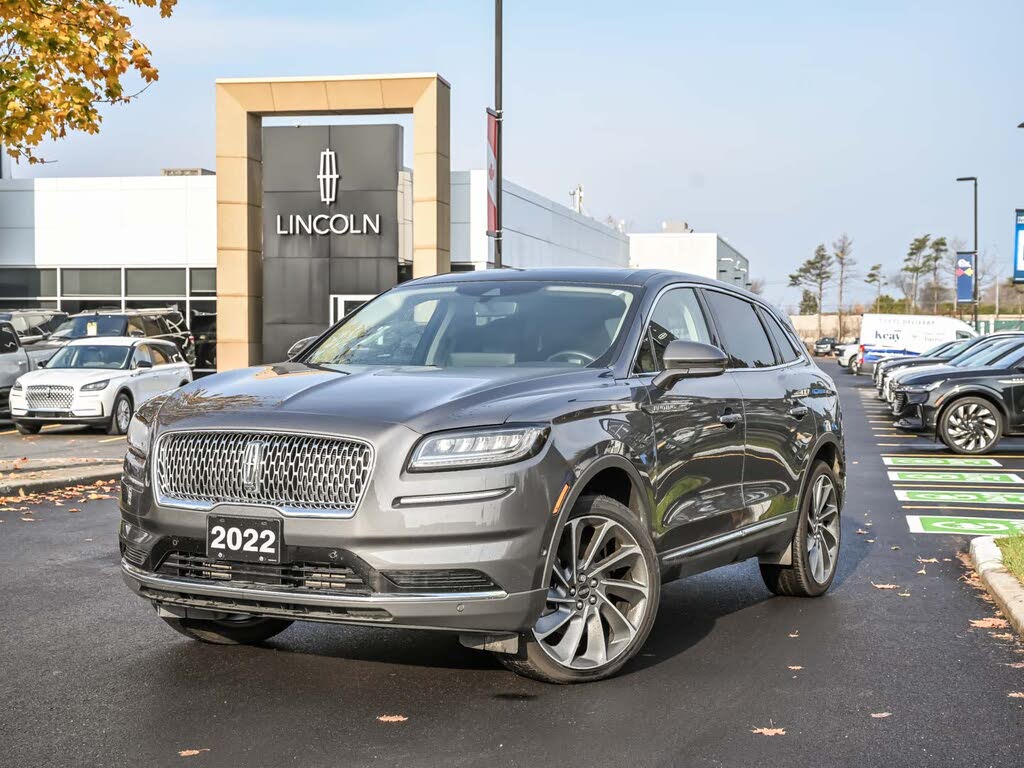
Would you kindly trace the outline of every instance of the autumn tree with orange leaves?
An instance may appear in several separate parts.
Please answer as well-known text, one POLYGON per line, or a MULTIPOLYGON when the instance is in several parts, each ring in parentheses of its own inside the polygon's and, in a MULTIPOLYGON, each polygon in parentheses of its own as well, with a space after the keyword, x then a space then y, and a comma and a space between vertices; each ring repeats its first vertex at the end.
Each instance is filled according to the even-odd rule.
POLYGON ((32 163, 43 162, 34 149, 45 139, 61 139, 71 130, 98 133, 101 122, 100 105, 128 103, 159 76, 150 59, 151 51, 132 34, 132 20, 123 12, 124 6, 159 8, 160 16, 169 18, 177 0, 124 0, 119 3, 96 0, 0 0, 0 142, 12 157, 32 163), (140 77, 139 88, 127 93, 125 79, 132 69, 140 77))

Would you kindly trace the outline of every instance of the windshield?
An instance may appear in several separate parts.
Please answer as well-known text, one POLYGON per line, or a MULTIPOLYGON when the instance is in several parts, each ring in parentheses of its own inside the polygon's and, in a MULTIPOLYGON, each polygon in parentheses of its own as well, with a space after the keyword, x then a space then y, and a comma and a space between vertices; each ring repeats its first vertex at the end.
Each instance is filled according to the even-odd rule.
POLYGON ((929 357, 936 356, 951 346, 954 343, 947 341, 928 349, 920 354, 921 357, 929 357))
POLYGON ((50 338, 76 339, 94 336, 125 336, 126 322, 125 316, 95 315, 72 317, 62 323, 50 338))
POLYGON ((953 358, 974 345, 973 339, 963 340, 964 341, 949 342, 936 348, 929 353, 925 353, 926 355, 937 356, 945 359, 949 359, 953 358))
POLYGON ((988 365, 997 360, 1011 350, 1015 348, 1022 343, 1020 339, 1007 339, 986 347, 957 359, 950 364, 956 367, 975 367, 988 365))
POLYGON ((621 333, 635 298, 634 290, 622 287, 516 281, 485 281, 394 289, 361 307, 304 358, 306 363, 321 364, 387 366, 426 366, 443 368, 553 366, 584 367, 603 360, 621 333))
POLYGON ((46 364, 47 369, 59 368, 64 369, 78 368, 83 369, 125 369, 132 349, 128 346, 98 345, 72 345, 61 348, 46 364))

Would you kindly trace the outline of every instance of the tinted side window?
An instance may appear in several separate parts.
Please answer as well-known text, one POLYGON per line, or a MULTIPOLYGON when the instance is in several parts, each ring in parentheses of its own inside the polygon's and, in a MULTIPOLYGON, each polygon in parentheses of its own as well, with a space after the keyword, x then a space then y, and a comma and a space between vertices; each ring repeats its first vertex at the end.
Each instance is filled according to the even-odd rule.
POLYGON ((141 361, 147 361, 152 363, 153 359, 151 355, 149 345, 141 344, 136 347, 134 354, 133 361, 136 365, 141 361))
POLYGON ((642 343, 635 371, 641 373, 659 372, 663 369, 663 351, 672 340, 684 340, 711 343, 711 337, 698 299, 693 289, 687 288, 678 288, 667 292, 657 301, 642 343))
POLYGON ((724 350, 731 357, 733 367, 748 368, 775 366, 774 354, 767 335, 752 304, 740 298, 715 291, 705 291, 705 296, 714 316, 724 350))
POLYGON ((150 348, 150 352, 154 365, 165 365, 170 362, 169 355, 164 347, 157 345, 152 345, 150 348))
POLYGON ((0 354, 11 353, 17 351, 19 344, 17 335, 11 326, 7 324, 0 326, 0 354))
POLYGON ((762 311, 761 314, 778 351, 779 357, 778 363, 787 363, 800 359, 801 355, 796 349, 790 335, 786 333, 776 318, 766 311, 762 311))
POLYGON ((164 328, 157 318, 152 316, 143 316, 142 320, 146 335, 152 337, 163 335, 165 332, 164 328))
POLYGON ((141 322, 140 318, 131 317, 127 319, 127 335, 132 336, 143 337, 148 335, 141 322))

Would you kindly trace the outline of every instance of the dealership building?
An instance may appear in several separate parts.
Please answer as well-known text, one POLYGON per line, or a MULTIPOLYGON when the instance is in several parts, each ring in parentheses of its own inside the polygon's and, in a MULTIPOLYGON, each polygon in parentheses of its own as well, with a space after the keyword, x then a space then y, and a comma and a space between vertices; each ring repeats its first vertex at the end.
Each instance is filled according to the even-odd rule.
MULTIPOLYGON (((217 170, 168 169, 155 176, 74 178, 0 179, 0 308, 55 307, 70 313, 93 309, 174 307, 216 337, 219 368, 280 359, 293 341, 317 333, 369 298, 405 280, 437 272, 477 270, 493 266, 493 242, 488 236, 488 178, 485 170, 448 170, 448 85, 437 75, 217 81, 217 170), (394 124, 263 126, 260 116, 288 114, 360 114, 413 113, 414 131, 412 167, 403 162, 404 127, 394 124)), ((523 268, 545 266, 668 267, 744 283, 747 261, 715 234, 673 233, 629 235, 506 180, 503 185, 503 266, 523 268), (730 260, 745 271, 722 272, 730 260)))

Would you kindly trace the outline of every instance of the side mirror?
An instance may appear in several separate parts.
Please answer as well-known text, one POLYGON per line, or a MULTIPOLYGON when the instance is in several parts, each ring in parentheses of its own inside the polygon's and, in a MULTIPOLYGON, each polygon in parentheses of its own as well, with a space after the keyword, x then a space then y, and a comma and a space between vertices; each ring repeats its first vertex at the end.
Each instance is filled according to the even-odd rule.
POLYGON ((303 352, 319 337, 317 336, 309 336, 311 337, 306 337, 294 343, 287 351, 286 355, 289 360, 291 360, 295 358, 303 352))
POLYGON ((716 346, 692 341, 676 340, 669 343, 663 356, 665 369, 653 379, 653 385, 662 389, 669 389, 677 380, 685 378, 700 378, 716 376, 724 373, 729 361, 728 356, 716 346))
POLYGON ((138 369, 149 369, 153 368, 153 363, 149 360, 143 360, 145 359, 136 361, 135 366, 138 369))
POLYGON ((40 360, 36 362, 36 366, 39 368, 43 368, 47 366, 47 361, 45 360, 40 360))

